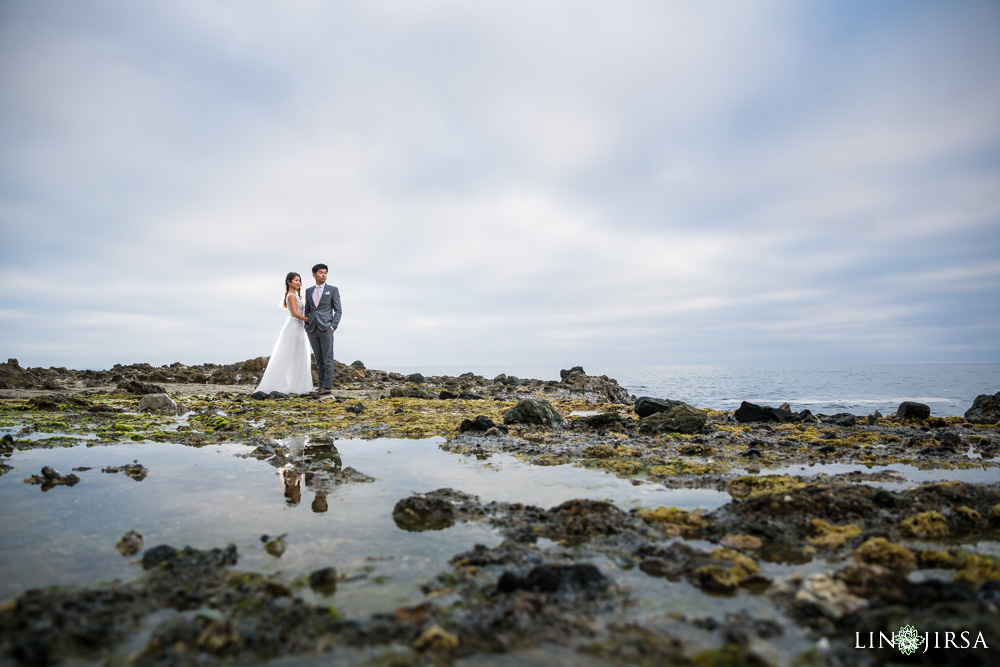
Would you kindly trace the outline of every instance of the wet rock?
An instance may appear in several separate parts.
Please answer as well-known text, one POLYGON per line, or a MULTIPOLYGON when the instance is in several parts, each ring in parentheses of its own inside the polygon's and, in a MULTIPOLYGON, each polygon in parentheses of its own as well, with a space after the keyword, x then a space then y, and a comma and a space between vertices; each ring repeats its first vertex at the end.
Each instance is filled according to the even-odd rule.
POLYGON ((486 433, 493 429, 497 429, 503 433, 507 433, 507 426, 496 424, 486 416, 480 415, 473 419, 466 419, 461 422, 459 429, 459 433, 474 432, 481 432, 486 433))
POLYGON ((420 651, 426 651, 431 650, 439 652, 445 652, 455 650, 459 645, 458 637, 453 634, 446 631, 438 625, 433 625, 421 634, 414 642, 414 648, 420 651))
POLYGON ((584 369, 580 366, 575 366, 570 369, 566 370, 560 370, 560 375, 561 381, 566 381, 571 378, 582 376, 586 376, 584 369))
POLYGON ((57 485, 73 486, 79 482, 80 478, 74 474, 62 475, 50 466, 44 466, 41 470, 41 475, 33 475, 23 480, 26 484, 41 485, 42 491, 47 491, 57 485))
POLYGON ((503 414, 504 424, 523 423, 545 425, 565 422, 563 417, 548 401, 541 399, 523 399, 503 414))
POLYGON ((36 409, 48 411, 53 411, 58 409, 62 406, 79 409, 87 409, 91 407, 91 403, 79 397, 65 394, 48 394, 33 397, 27 401, 28 405, 36 409))
POLYGON ((333 567, 326 567, 321 569, 311 572, 309 576, 309 584, 312 589, 324 595, 331 595, 335 593, 338 581, 337 570, 333 567))
POLYGON ((393 520, 399 528, 412 532, 420 532, 428 530, 441 530, 455 524, 455 510, 453 504, 446 498, 430 496, 413 496, 398 501, 393 510, 393 520))
POLYGON ((0 388, 7 388, 30 387, 35 385, 36 381, 34 376, 26 370, 20 367, 17 359, 13 358, 9 358, 7 362, 0 365, 0 388))
POLYGON ((785 423, 794 420, 794 415, 790 411, 768 406, 762 406, 743 401, 738 409, 733 413, 736 420, 741 423, 758 422, 772 422, 785 423))
POLYGON ((649 397, 641 397, 636 400, 633 406, 634 411, 640 419, 644 418, 656 413, 663 412, 680 405, 685 404, 681 401, 666 399, 661 399, 649 397))
POLYGON ((535 526, 540 534, 555 540, 562 540, 570 544, 578 544, 596 537, 619 534, 631 524, 627 514, 609 502, 584 499, 569 500, 545 513, 543 525, 535 526))
POLYGON ((794 615, 806 619, 814 619, 818 616, 834 621, 838 621, 865 608, 868 601, 853 594, 845 583, 826 573, 814 573, 805 578, 799 573, 794 573, 788 577, 774 582, 767 592, 768 596, 774 598, 783 598, 792 607, 794 615))
POLYGON ((983 424, 991 424, 1000 422, 1000 391, 993 395, 982 394, 977 396, 972 405, 964 414, 965 418, 971 422, 983 424))
POLYGON ((147 382, 143 382, 136 380, 127 380, 119 383, 116 388, 117 391, 133 394, 141 395, 152 394, 166 394, 165 389, 161 386, 147 382))
POLYGON ((282 535, 271 537, 273 536, 265 535, 261 536, 261 542, 264 543, 264 548, 267 553, 273 557, 280 558, 286 550, 286 540, 287 534, 282 534, 282 535))
POLYGON ((177 549, 169 545, 159 545, 148 550, 143 554, 142 565, 144 569, 149 570, 162 567, 172 570, 215 568, 234 565, 238 562, 238 553, 235 544, 230 544, 225 549, 215 548, 208 550, 199 550, 188 546, 181 549, 177 549))
POLYGON ((150 569, 171 561, 177 553, 177 549, 168 545, 160 545, 148 550, 143 556, 142 565, 144 569, 150 569))
POLYGON ((101 469, 103 473, 116 473, 123 472, 128 476, 137 481, 142 481, 148 474, 148 470, 141 464, 134 460, 133 463, 126 464, 122 466, 109 466, 101 469))
POLYGON ((591 428, 603 428, 623 425, 627 422, 621 415, 611 412, 608 412, 599 414, 586 416, 582 421, 585 425, 591 428))
POLYGON ((831 416, 828 421, 838 426, 845 427, 852 427, 857 425, 858 417, 849 413, 838 413, 838 414, 831 416))
POLYGON ((682 403, 662 412, 657 412, 641 419, 639 425, 640 432, 648 434, 665 433, 673 433, 692 434, 699 433, 704 427, 707 421, 707 413, 684 403, 682 403))
POLYGON ((412 373, 414 374, 407 375, 406 378, 407 381, 412 382, 416 384, 421 384, 425 382, 425 378, 422 374, 418 373, 412 373))
POLYGON ((143 538, 141 534, 134 530, 130 530, 117 542, 116 547, 119 552, 125 556, 131 556, 136 554, 143 549, 143 538))
POLYGON ((258 391, 254 391, 250 396, 251 399, 258 400, 265 400, 270 396, 266 392, 258 391))
POLYGON ((570 589, 597 592, 605 590, 609 584, 608 580, 593 564, 584 563, 568 565, 541 565, 532 569, 525 577, 512 572, 504 572, 497 583, 497 590, 502 593, 509 593, 519 590, 546 593, 554 593, 561 590, 570 589))
POLYGON ((346 407, 345 411, 360 415, 366 409, 363 403, 359 402, 357 403, 346 407))
POLYGON ((405 387, 403 388, 394 388, 390 390, 390 397, 395 398, 415 398, 432 400, 437 399, 437 395, 431 391, 426 389, 422 389, 415 387, 405 387))
POLYGON ((442 400, 453 400, 457 399, 459 395, 457 393, 447 390, 443 390, 438 394, 438 398, 442 400))
POLYGON ((139 402, 138 407, 138 412, 150 412, 159 414, 172 415, 178 414, 182 411, 179 405, 165 393, 143 395, 139 402))
POLYGON ((904 401, 899 406, 895 416, 896 420, 921 419, 927 419, 930 415, 930 407, 924 404, 910 401, 904 401))

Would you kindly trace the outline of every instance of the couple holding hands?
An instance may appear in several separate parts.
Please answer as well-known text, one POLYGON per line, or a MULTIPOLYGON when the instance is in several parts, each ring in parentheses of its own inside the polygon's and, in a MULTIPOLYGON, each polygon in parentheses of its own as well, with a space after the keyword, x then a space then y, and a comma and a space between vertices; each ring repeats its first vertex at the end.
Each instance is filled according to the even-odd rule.
POLYGON ((334 373, 334 333, 343 315, 338 287, 327 284, 328 267, 324 264, 318 264, 311 268, 316 285, 307 289, 304 300, 301 293, 302 280, 298 273, 291 272, 286 275, 284 300, 281 307, 288 309, 289 316, 280 332, 259 385, 255 391, 266 393, 277 392, 288 394, 330 394, 334 373), (309 347, 316 357, 319 388, 313 391, 309 347))

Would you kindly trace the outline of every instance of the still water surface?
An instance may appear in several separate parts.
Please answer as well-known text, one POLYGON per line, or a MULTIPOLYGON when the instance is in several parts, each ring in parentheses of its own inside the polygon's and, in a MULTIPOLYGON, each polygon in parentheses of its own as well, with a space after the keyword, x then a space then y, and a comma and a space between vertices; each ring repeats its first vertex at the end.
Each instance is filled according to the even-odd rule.
MULTIPOLYGON (((147 548, 161 544, 206 549, 236 543, 242 568, 295 576, 333 565, 342 574, 384 581, 385 600, 368 585, 364 595, 352 596, 350 582, 337 591, 337 606, 359 612, 390 609, 412 601, 421 582, 448 567, 448 559, 478 543, 496 545, 502 538, 487 525, 472 523, 419 534, 398 529, 391 516, 397 501, 411 494, 449 487, 489 499, 550 507, 574 498, 609 499, 622 508, 673 505, 687 509, 719 507, 730 499, 727 494, 712 490, 669 490, 653 483, 636 486, 606 473, 569 466, 541 467, 524 463, 509 455, 495 455, 486 461, 445 452, 438 448, 441 438, 419 440, 339 440, 336 444, 344 463, 376 479, 373 483, 344 484, 327 495, 328 511, 312 511, 313 491, 305 487, 297 504, 287 500, 279 470, 264 462, 236 455, 250 451, 245 445, 227 444, 197 448, 158 442, 18 451, 8 462, 15 468, 0 478, 0 599, 32 587, 130 579, 142 570, 136 559, 120 556, 114 545, 131 528, 142 534, 147 548), (73 487, 57 486, 45 492, 21 481, 47 464, 65 475, 75 468, 90 467, 76 473, 82 480, 73 487), (150 471, 143 481, 101 471, 102 467, 124 465, 136 460, 150 471), (287 550, 279 559, 265 553, 260 536, 286 534, 287 550)), ((285 441, 293 450, 306 442, 285 441)))

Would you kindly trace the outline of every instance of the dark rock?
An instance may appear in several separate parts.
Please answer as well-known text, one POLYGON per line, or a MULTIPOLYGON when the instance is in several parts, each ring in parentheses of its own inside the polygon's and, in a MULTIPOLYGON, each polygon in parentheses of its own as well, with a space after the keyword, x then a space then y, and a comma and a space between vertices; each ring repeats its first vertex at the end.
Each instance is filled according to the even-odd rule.
POLYGON ((563 416, 547 401, 540 399, 524 399, 505 412, 503 417, 505 424, 520 423, 547 425, 564 422, 563 416))
POLYGON ((734 413, 736 420, 742 423, 753 422, 772 422, 785 423, 794 420, 794 416, 790 411, 778 409, 767 406, 762 406, 743 401, 740 406, 734 413))
POLYGON ((927 419, 930 415, 930 409, 928 405, 910 401, 905 401, 900 404, 895 417, 899 420, 914 419, 927 419))
POLYGON ((390 397, 393 398, 403 397, 425 399, 432 400, 437 399, 437 395, 430 391, 414 387, 408 387, 404 388, 394 388, 390 390, 390 397))
POLYGON ((49 466, 44 466, 41 470, 41 474, 32 476, 23 480, 26 483, 37 485, 41 485, 42 491, 48 491, 53 487, 58 485, 73 486, 79 482, 80 478, 74 474, 62 475, 57 471, 49 466))
POLYGON ((666 399, 661 399, 649 397, 640 397, 635 402, 633 408, 635 412, 641 419, 660 412, 664 412, 676 406, 685 404, 681 401, 666 399))
POLYGON ((483 396, 476 394, 463 392, 458 395, 458 400, 483 400, 484 398, 483 396))
POLYGON ((356 360, 350 364, 351 367, 357 369, 362 370, 366 370, 366 366, 365 365, 362 361, 358 360, 356 360))
POLYGON ((142 565, 144 569, 150 569, 172 560, 178 551, 174 547, 167 545, 160 545, 148 550, 143 554, 142 565))
POLYGON ((471 432, 486 432, 491 428, 497 426, 490 419, 482 415, 479 415, 474 420, 466 419, 462 421, 459 427, 459 433, 471 432))
POLYGON ((707 413, 685 403, 681 403, 664 412, 657 412, 641 419, 639 423, 640 433, 675 433, 692 434, 699 433, 704 427, 707 421, 707 413))
POLYGON ((593 593, 605 590, 610 583, 595 565, 587 563, 566 565, 540 565, 534 568, 524 577, 508 571, 503 573, 497 583, 497 590, 505 594, 519 590, 544 593, 553 593, 570 589, 593 593))
POLYGON ((1000 422, 1000 391, 991 396, 986 394, 978 395, 969 410, 964 415, 967 420, 974 423, 989 424, 1000 422))
POLYGON ((254 391, 250 396, 251 399, 258 400, 265 400, 268 398, 268 394, 264 392, 260 391, 254 391))
POLYGON ((64 394, 51 394, 47 395, 35 396, 28 400, 27 404, 37 409, 48 411, 56 410, 61 406, 65 406, 77 408, 91 408, 91 403, 78 397, 64 394))
POLYGON ((439 393, 438 398, 442 400, 453 400, 458 398, 458 394, 447 390, 443 390, 439 393))
POLYGON ((116 387, 117 391, 121 391, 126 393, 142 395, 149 394, 162 394, 166 393, 164 388, 155 384, 133 380, 121 382, 116 387))
POLYGON ((273 391, 268 394, 268 398, 281 400, 282 399, 289 399, 290 395, 289 394, 277 391, 273 391))
POLYGON ((332 595, 336 589, 338 579, 337 570, 333 567, 327 567, 312 572, 309 576, 309 584, 312 589, 324 595, 332 595))
POLYGON ((423 375, 419 373, 414 373, 406 376, 406 380, 413 383, 420 384, 425 382, 425 379, 423 375))
POLYGON ((624 423, 625 419, 620 415, 616 413, 603 413, 595 415, 590 415, 581 420, 589 427, 596 428, 620 425, 624 423))
POLYGON ((835 424, 839 426, 848 427, 856 426, 857 422, 857 417, 852 414, 845 414, 841 415, 838 415, 834 421, 835 424))
POLYGON ((346 407, 345 411, 360 415, 366 408, 363 403, 359 402, 357 403, 346 407))
POLYGON ((450 527, 455 522, 455 512, 454 507, 448 499, 439 497, 413 496, 398 501, 393 510, 393 520, 399 528, 412 532, 420 532, 428 530, 440 530, 450 527))
POLYGON ((144 552, 142 563, 144 570, 162 566, 172 569, 201 568, 211 568, 235 565, 238 560, 237 547, 233 544, 229 544, 225 549, 215 548, 208 550, 199 550, 188 546, 180 550, 168 545, 160 545, 144 552))
POLYGON ((560 376, 562 381, 565 381, 572 376, 585 376, 586 374, 581 366, 575 366, 568 370, 560 370, 560 376))

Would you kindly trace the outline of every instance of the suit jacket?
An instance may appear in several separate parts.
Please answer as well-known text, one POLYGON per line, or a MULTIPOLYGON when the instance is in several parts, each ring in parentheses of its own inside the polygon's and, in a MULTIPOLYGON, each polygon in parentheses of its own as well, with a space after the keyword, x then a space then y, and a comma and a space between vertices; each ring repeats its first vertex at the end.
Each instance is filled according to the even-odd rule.
POLYGON ((305 314, 308 319, 305 325, 305 330, 309 333, 315 333, 327 329, 336 330, 342 317, 342 311, 340 295, 337 287, 325 283, 322 287, 323 292, 317 307, 314 303, 314 292, 318 285, 307 288, 305 298, 305 314))

